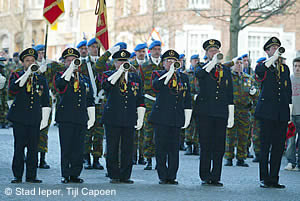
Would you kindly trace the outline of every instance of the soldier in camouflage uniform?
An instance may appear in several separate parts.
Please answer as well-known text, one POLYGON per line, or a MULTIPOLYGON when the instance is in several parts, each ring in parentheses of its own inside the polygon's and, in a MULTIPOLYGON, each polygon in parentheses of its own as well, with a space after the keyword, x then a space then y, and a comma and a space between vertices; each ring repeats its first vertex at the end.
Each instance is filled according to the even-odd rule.
MULTIPOLYGON (((145 165, 146 163, 144 160, 144 149, 143 151, 144 146, 143 141, 144 143, 144 130, 143 128, 139 130, 136 130, 135 132, 134 147, 133 159, 133 163, 134 165, 138 163, 138 164, 145 165), (137 157, 137 150, 138 148, 139 157, 137 157), (139 158, 138 160, 136 159, 139 158)), ((146 43, 142 43, 137 45, 134 50, 136 55, 135 59, 130 63, 138 70, 136 71, 143 83, 144 81, 142 71, 143 71, 141 67, 146 61, 146 57, 145 59, 147 45, 146 43)))
MULTIPOLYGON (((57 72, 64 71, 64 65, 47 59, 46 60, 44 59, 45 53, 45 46, 41 44, 39 44, 34 47, 34 48, 38 53, 37 63, 40 67, 40 73, 46 78, 50 92, 49 94, 50 96, 50 106, 52 109, 52 103, 56 101, 57 102, 58 95, 53 85, 53 78, 57 72)), ((52 119, 52 117, 51 117, 53 113, 51 111, 47 127, 46 127, 40 131, 40 137, 38 145, 38 151, 40 154, 40 158, 38 167, 44 169, 49 169, 50 167, 47 163, 45 159, 46 155, 47 152, 48 154, 48 133, 49 129, 52 119)))
POLYGON ((160 56, 161 54, 161 42, 159 41, 154 41, 150 44, 149 48, 151 55, 148 61, 142 65, 141 72, 142 81, 144 85, 144 92, 146 109, 144 125, 144 155, 147 161, 147 164, 144 170, 152 170, 152 159, 155 155, 154 136, 153 126, 150 124, 148 118, 152 110, 153 104, 154 104, 156 99, 154 91, 152 87, 152 82, 151 78, 153 70, 162 70, 163 68, 160 56))
MULTIPOLYGON (((186 150, 185 155, 199 155, 199 144, 198 135, 196 131, 196 123, 195 118, 193 115, 189 126, 185 130, 185 141, 187 146, 186 150)), ((192 102, 192 107, 196 106, 195 105, 194 97, 196 97, 197 91, 196 92, 197 82, 196 84, 197 81, 194 75, 194 72, 198 64, 200 63, 199 56, 198 54, 194 54, 196 55, 192 55, 190 61, 191 64, 190 69, 186 70, 189 80, 191 90, 192 102)))
MULTIPOLYGON (((253 148, 255 155, 254 160, 253 158, 252 162, 259 162, 260 145, 260 141, 259 132, 260 134, 259 120, 254 117, 254 114, 256 106, 258 101, 260 90, 260 83, 259 81, 255 79, 255 75, 252 76, 255 81, 254 84, 257 91, 253 100, 253 104, 251 109, 250 112, 251 117, 250 118, 250 135, 252 136, 253 148)), ((261 57, 255 62, 259 63, 264 61, 265 59, 266 61, 266 57, 261 57)))
POLYGON ((248 167, 248 165, 245 161, 247 154, 247 146, 249 131, 249 127, 250 113, 249 113, 252 103, 252 98, 254 94, 253 87, 253 81, 250 76, 242 71, 242 58, 238 58, 233 68, 232 75, 233 87, 234 103, 235 107, 234 116, 234 120, 235 120, 233 128, 227 128, 226 140, 225 155, 225 159, 227 159, 225 166, 232 166, 232 160, 234 157, 234 147, 237 146, 237 153, 236 155, 237 161, 236 166, 248 167))
POLYGON ((92 38, 88 43, 85 41, 80 42, 77 47, 81 55, 82 64, 80 67, 81 72, 85 75, 91 78, 92 87, 94 92, 93 96, 94 96, 95 100, 96 116, 96 120, 94 125, 91 129, 86 131, 85 139, 84 158, 84 169, 95 169, 102 170, 105 168, 101 164, 99 160, 103 154, 103 146, 104 130, 101 124, 102 113, 103 111, 104 92, 101 88, 101 79, 100 75, 96 71, 95 66, 98 59, 99 59, 98 54, 98 47, 99 47, 95 38, 92 38), (91 164, 91 154, 93 157, 93 164, 91 164))
POLYGON ((1 60, 0 62, 0 124, 1 128, 7 128, 7 123, 6 116, 8 111, 7 98, 7 88, 8 84, 7 79, 8 81, 7 76, 5 71, 5 67, 4 62, 3 64, 1 60))

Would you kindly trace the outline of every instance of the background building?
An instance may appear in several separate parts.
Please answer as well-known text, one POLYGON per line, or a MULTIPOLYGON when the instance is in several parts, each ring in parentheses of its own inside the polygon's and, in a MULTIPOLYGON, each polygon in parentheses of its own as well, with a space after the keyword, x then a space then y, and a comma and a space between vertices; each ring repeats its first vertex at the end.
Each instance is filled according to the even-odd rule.
MULTIPOLYGON (((188 61, 192 54, 199 53, 202 59, 204 55, 204 51, 202 48, 202 42, 213 37, 222 41, 222 52, 227 55, 229 48, 229 40, 230 36, 229 29, 230 16, 223 17, 223 21, 212 18, 206 18, 201 15, 203 13, 210 15, 224 15, 230 11, 230 7, 224 1, 216 0, 120 0, 106 0, 107 6, 108 20, 109 42, 112 45, 119 41, 127 42, 129 51, 132 51, 136 44, 143 42, 151 43, 152 39, 160 39, 163 43, 163 50, 170 48, 174 48, 180 53, 185 53, 188 61)), ((0 51, 5 50, 11 56, 14 51, 18 51, 35 43, 36 44, 44 43, 45 31, 46 24, 42 14, 44 0, 0 0, 0 51)), ((258 58, 264 56, 263 45, 267 38, 274 35, 279 37, 287 51, 285 55, 289 65, 296 54, 300 55, 300 31, 300 25, 296 22, 300 16, 300 12, 297 12, 300 7, 300 1, 294 7, 295 15, 277 15, 262 23, 249 26, 240 32, 238 51, 239 54, 249 53, 253 62, 258 58)), ((89 39, 95 36, 96 17, 95 12, 96 0, 64 0, 65 10, 64 16, 60 17, 56 31, 49 29, 48 44, 48 49, 47 53, 49 58, 56 59, 59 57, 63 49, 69 46, 74 46, 84 38, 89 39)), ((252 3, 259 2, 261 0, 251 0, 252 3)), ((254 4, 250 4, 247 6, 253 6, 254 4)))

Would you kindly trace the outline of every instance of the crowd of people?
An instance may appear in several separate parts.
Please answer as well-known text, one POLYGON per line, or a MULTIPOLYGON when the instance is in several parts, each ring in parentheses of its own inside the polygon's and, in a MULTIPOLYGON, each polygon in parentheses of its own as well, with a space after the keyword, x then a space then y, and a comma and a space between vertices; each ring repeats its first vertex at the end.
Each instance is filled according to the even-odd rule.
POLYGON ((179 150, 185 151, 185 155, 200 155, 199 175, 203 185, 214 186, 224 186, 221 182, 222 162, 225 157, 225 166, 233 166, 233 159, 236 158, 236 166, 247 167, 246 158, 253 158, 250 151, 252 146, 255 154, 253 162, 259 162, 259 172, 260 188, 285 188, 279 181, 279 172, 283 153, 285 149, 288 162, 286 170, 298 171, 300 167, 298 134, 300 127, 300 58, 295 58, 291 69, 285 63, 284 50, 279 39, 272 36, 265 44, 263 48, 267 55, 257 60, 255 69, 251 69, 249 54, 244 54, 234 58, 228 62, 224 62, 220 41, 215 39, 206 40, 203 44, 205 55, 202 61, 198 54, 190 56, 190 67, 186 67, 186 57, 172 49, 162 52, 162 41, 153 41, 149 46, 145 43, 137 44, 133 52, 129 53, 126 42, 119 42, 99 56, 99 46, 95 38, 88 41, 81 41, 76 48, 68 48, 63 51, 59 61, 53 61, 45 58, 45 45, 39 45, 14 53, 12 59, 0 57, 0 121, 2 128, 13 127, 14 143, 14 155, 12 165, 14 178, 11 183, 21 183, 26 164, 26 182, 41 183, 36 174, 38 168, 50 169, 50 165, 45 161, 48 150, 48 130, 53 114, 58 127, 61 152, 61 183, 81 183, 85 181, 80 177, 82 169, 105 169, 99 160, 105 155, 107 174, 111 183, 135 183, 131 178, 132 166, 137 164, 145 165, 144 170, 154 169, 152 158, 156 157, 156 168, 160 184, 178 184, 176 178, 179 165, 179 150), (102 147, 104 136, 106 140, 106 147, 102 147), (294 72, 290 75, 290 69, 294 72))

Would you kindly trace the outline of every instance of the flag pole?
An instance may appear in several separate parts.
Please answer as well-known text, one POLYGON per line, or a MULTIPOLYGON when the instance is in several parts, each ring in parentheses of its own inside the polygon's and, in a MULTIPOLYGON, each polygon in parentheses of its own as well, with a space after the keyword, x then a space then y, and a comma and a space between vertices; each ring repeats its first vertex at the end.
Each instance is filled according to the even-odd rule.
POLYGON ((45 42, 45 51, 44 58, 46 61, 47 51, 47 47, 48 33, 48 24, 46 25, 46 29, 45 42))

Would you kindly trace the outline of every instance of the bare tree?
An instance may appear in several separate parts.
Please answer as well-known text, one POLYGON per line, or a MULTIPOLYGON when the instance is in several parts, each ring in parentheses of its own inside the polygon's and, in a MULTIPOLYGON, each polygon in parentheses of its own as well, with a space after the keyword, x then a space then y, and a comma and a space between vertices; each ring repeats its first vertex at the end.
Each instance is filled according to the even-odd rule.
POLYGON ((229 6, 230 10, 224 10, 224 13, 217 15, 213 14, 209 15, 207 11, 203 13, 198 10, 194 10, 197 14, 203 17, 208 18, 212 18, 224 21, 229 21, 225 18, 230 18, 230 24, 229 28, 230 32, 230 42, 229 57, 232 58, 237 56, 238 48, 238 38, 239 32, 248 26, 255 24, 258 24, 267 20, 273 16, 278 15, 285 15, 294 14, 291 10, 295 4, 297 0, 222 0, 229 6))

